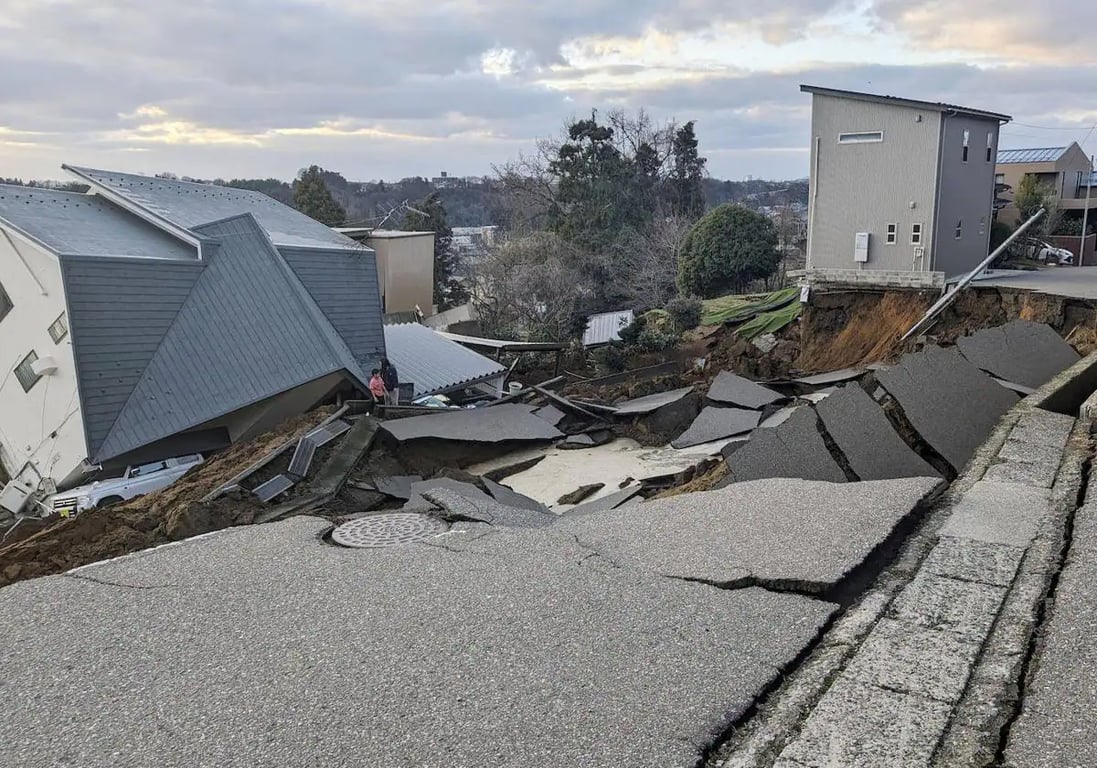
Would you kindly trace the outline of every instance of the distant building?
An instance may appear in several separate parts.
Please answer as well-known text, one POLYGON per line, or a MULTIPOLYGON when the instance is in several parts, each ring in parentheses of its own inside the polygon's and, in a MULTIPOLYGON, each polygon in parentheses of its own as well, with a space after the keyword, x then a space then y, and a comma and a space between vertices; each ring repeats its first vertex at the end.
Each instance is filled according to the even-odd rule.
MULTIPOLYGON (((1024 175, 1034 175, 1038 183, 1047 189, 1055 206, 1061 210, 1079 216, 1086 207, 1087 187, 1093 173, 1091 160, 1076 142, 1063 147, 1000 150, 997 154, 996 182, 1007 187, 1001 197, 1008 202, 998 215, 999 220, 1012 224, 1018 224, 1019 214, 1012 202, 1013 196, 1024 175)), ((1090 200, 1091 218, 1097 206, 1095 195, 1091 193, 1090 200)))
POLYGON ((337 228, 336 231, 364 244, 375 252, 379 284, 384 314, 419 311, 424 315, 431 316, 434 284, 434 233, 430 231, 406 231, 363 228, 337 228))
POLYGON ((452 235, 451 244, 459 256, 474 259, 483 255, 490 246, 494 245, 498 227, 494 225, 476 227, 452 227, 452 235))
POLYGON ((801 90, 813 95, 811 161, 807 269, 825 279, 826 275, 854 277, 863 282, 872 282, 877 276, 864 277, 863 271, 878 272, 881 283, 895 276, 909 283, 930 283, 962 275, 975 267, 987 255, 995 184, 995 165, 1000 125, 1012 119, 1007 115, 953 105, 801 85, 801 90))

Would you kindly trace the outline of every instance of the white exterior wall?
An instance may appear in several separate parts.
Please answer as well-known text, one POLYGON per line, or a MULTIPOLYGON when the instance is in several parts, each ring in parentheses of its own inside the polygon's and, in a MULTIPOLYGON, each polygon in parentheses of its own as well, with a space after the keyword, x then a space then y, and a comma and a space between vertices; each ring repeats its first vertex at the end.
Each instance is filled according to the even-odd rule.
POLYGON ((13 477, 37 484, 37 475, 32 471, 19 472, 27 461, 31 461, 41 474, 59 482, 80 466, 88 455, 80 409, 75 366, 70 336, 55 344, 47 329, 66 309, 61 273, 55 257, 0 226, 0 282, 15 306, 0 322, 0 460, 13 477), (41 377, 28 392, 24 392, 13 370, 33 350, 39 358, 52 357, 58 366, 56 373, 41 377))
POLYGON ((938 111, 895 104, 879 103, 813 94, 808 269, 927 271, 931 268, 941 119, 938 111), (884 139, 880 142, 840 144, 840 133, 881 131, 884 139), (854 261, 855 237, 858 232, 870 233, 868 262, 854 261), (887 224, 897 224, 896 244, 886 243, 887 224), (921 245, 911 243, 912 226, 922 224, 921 245))

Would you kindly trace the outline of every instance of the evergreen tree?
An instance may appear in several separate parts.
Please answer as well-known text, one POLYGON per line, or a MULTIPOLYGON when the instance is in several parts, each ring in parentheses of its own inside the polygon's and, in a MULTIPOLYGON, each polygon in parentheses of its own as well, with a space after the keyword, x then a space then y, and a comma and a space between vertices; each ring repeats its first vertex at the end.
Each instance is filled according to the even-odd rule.
POLYGON ((766 216, 737 205, 724 205, 710 211, 695 224, 686 237, 679 260, 678 287, 682 293, 708 297, 720 296, 731 290, 741 293, 753 281, 768 277, 776 271, 780 258, 777 248, 777 235, 773 224, 766 216))
POLYGON ((293 185, 293 201, 298 210, 328 226, 338 226, 346 222, 346 213, 343 207, 336 202, 324 181, 324 176, 327 172, 314 164, 300 173, 293 185))
POLYGON ((673 213, 691 220, 696 220, 703 215, 705 208, 703 184, 707 159, 698 155, 698 142, 694 129, 694 121, 689 121, 675 132, 672 147, 672 167, 668 184, 669 197, 673 213))
POLYGON ((447 221, 447 212, 438 192, 433 192, 412 207, 416 210, 408 210, 402 227, 406 231, 434 231, 434 282, 433 301, 438 306, 440 311, 462 304, 468 300, 468 291, 458 278, 460 264, 458 255, 452 247, 452 230, 447 221))

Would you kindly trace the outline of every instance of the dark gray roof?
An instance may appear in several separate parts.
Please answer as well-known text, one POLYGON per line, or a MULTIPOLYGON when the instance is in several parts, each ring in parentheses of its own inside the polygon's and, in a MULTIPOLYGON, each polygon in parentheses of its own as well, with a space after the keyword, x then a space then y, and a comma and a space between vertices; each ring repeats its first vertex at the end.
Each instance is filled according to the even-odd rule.
POLYGON ((101 462, 335 372, 346 371, 364 387, 364 375, 346 344, 312 300, 250 214, 197 228, 198 233, 220 243, 196 269, 167 282, 122 260, 62 259, 66 264, 66 293, 71 308, 70 326, 78 367, 94 374, 97 354, 100 367, 111 368, 110 354, 127 351, 136 341, 147 345, 134 352, 127 377, 116 377, 98 392, 81 371, 81 406, 94 412, 96 421, 87 424, 89 449, 94 461, 101 462), (144 369, 120 407, 120 397, 138 366, 144 369), (187 279, 193 284, 180 302, 187 279), (150 356, 146 347, 158 341, 150 356))
POLYGON ((360 249, 364 247, 321 223, 259 192, 198 183, 164 179, 64 165, 63 167, 91 185, 94 190, 116 195, 162 220, 186 229, 192 229, 208 223, 247 213, 253 214, 276 245, 321 248, 360 249))
POLYGON ((206 265, 197 261, 173 263, 117 258, 62 255, 60 261, 66 293, 70 335, 77 362, 78 384, 89 453, 95 455, 146 369, 206 265))
POLYGON ((996 164, 1055 162, 1059 160, 1069 147, 1055 147, 1051 148, 1034 148, 998 150, 996 164))
POLYGON ((322 250, 281 247, 279 251, 322 312, 349 347, 355 359, 366 373, 385 355, 385 340, 381 325, 382 310, 374 251, 370 250, 322 250))
POLYGON ((58 254, 79 254, 101 256, 136 256, 161 259, 196 260, 198 255, 195 247, 132 215, 100 196, 17 186, 0 185, 0 221, 58 254))
POLYGON ((384 326, 385 345, 389 359, 396 367, 401 381, 414 383, 415 397, 444 392, 504 375, 507 371, 504 366, 457 343, 422 325, 410 323, 384 326))
POLYGON ((801 85, 800 91, 820 95, 908 107, 944 112, 960 113, 966 116, 998 121, 1012 121, 1012 116, 941 102, 932 102, 875 94, 805 85, 801 85))

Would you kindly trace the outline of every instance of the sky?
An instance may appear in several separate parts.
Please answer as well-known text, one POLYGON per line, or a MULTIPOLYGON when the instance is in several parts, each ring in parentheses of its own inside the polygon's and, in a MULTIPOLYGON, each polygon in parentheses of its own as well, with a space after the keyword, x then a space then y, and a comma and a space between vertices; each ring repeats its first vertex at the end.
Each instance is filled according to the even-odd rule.
POLYGON ((408 176, 482 175, 532 149, 537 138, 558 135, 568 120, 598 110, 645 108, 656 120, 693 120, 710 173, 715 178, 798 178, 807 176, 811 97, 798 91, 801 83, 953 103, 1012 115, 1015 121, 1004 129, 1001 147, 1055 147, 1086 139, 1085 151, 1097 154, 1097 84, 1097 3, 1068 0, 712 0, 433 0, 429 3, 346 0, 4 0, 0 5, 0 177, 64 178, 61 163, 144 173, 170 172, 200 178, 293 177, 300 168, 316 163, 354 180, 397 179, 408 176))

